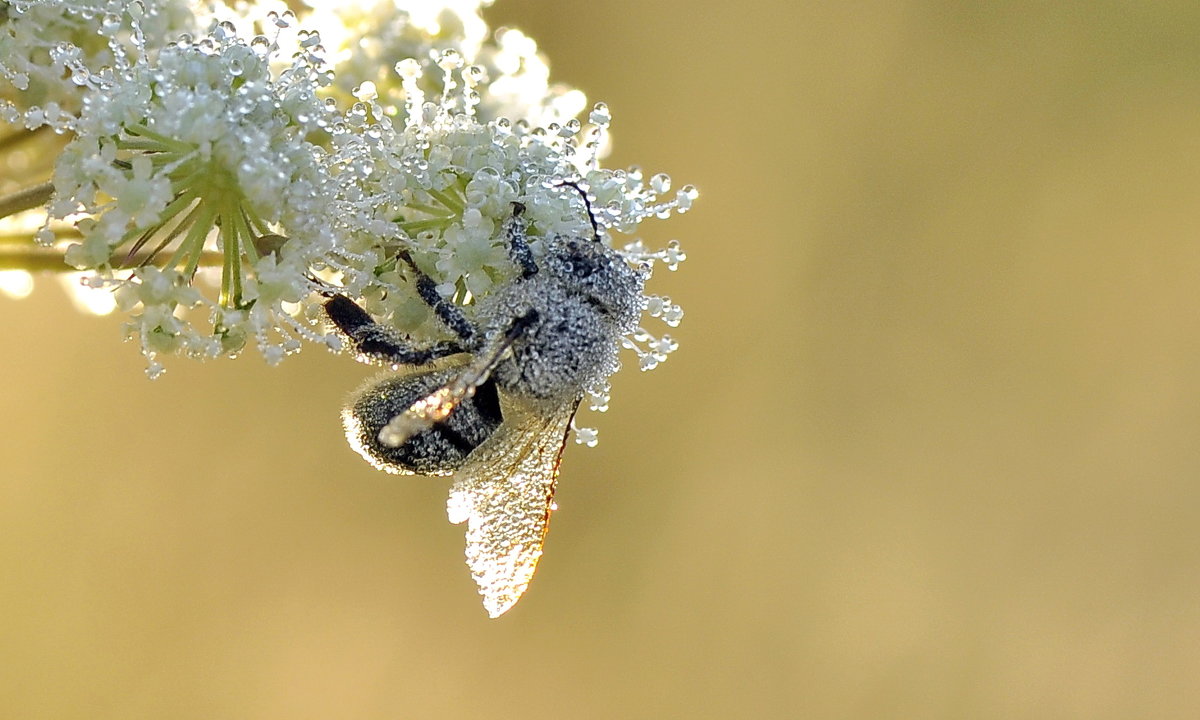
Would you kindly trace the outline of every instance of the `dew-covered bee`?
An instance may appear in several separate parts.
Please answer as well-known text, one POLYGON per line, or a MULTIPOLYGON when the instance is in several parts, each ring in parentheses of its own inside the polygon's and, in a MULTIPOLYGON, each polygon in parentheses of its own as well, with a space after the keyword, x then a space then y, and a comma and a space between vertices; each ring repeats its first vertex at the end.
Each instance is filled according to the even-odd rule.
POLYGON ((586 388, 595 386, 615 370, 621 337, 635 328, 643 306, 643 274, 602 242, 593 216, 591 236, 553 236, 543 241, 543 252, 536 258, 526 238, 520 204, 516 204, 505 232, 509 255, 517 271, 514 278, 479 300, 472 319, 437 292, 436 283, 412 264, 418 293, 457 339, 419 346, 379 323, 346 296, 334 295, 324 304, 328 317, 362 362, 388 365, 403 372, 391 373, 362 387, 342 413, 349 444, 376 467, 391 473, 454 476, 447 508, 451 523, 467 523, 466 559, 490 616, 497 617, 510 608, 527 588, 540 557, 551 511, 561 456, 572 419, 586 388))

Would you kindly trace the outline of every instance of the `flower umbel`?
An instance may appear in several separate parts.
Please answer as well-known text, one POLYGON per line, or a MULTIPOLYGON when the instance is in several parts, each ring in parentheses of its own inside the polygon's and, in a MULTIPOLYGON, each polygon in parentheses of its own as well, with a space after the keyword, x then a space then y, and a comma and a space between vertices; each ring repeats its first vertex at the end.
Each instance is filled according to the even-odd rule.
MULTIPOLYGON (((57 155, 47 219, 36 237, 85 274, 84 284, 112 291, 157 376, 160 353, 179 353, 197 357, 234 356, 250 342, 272 363, 299 349, 303 340, 337 344, 321 327, 320 301, 334 287, 418 343, 447 338, 447 331, 415 289, 417 272, 435 280, 439 294, 471 318, 481 300, 512 282, 517 272, 506 249, 504 230, 519 205, 533 254, 541 254, 550 237, 599 234, 609 245, 648 218, 686 211, 697 194, 690 185, 671 193, 670 178, 602 167, 611 112, 598 102, 583 123, 574 117, 585 102, 582 92, 549 84, 547 67, 530 38, 510 29, 489 38, 476 2, 464 1, 434 12, 428 3, 379 2, 367 9, 316 10, 313 17, 336 42, 330 63, 318 33, 294 28, 298 19, 282 6, 255 22, 226 7, 200 11, 181 0, 130 3, 106 0, 67 4, 20 0, 6 4, 0 68, 12 85, 0 95, 3 118, 32 132, 45 127, 71 138, 57 155), (32 39, 32 20, 43 22, 54 43, 32 39)), ((622 340, 648 370, 676 348, 673 339, 638 327, 622 340)), ((653 252, 631 237, 617 251, 647 275, 659 263, 673 269, 684 257, 677 244, 653 252)), ((647 295, 642 302, 646 315, 676 326, 683 312, 666 297, 647 295)), ((596 409, 607 407, 607 383, 588 388, 596 409)), ((577 437, 591 445, 595 434, 582 430, 577 437)))
POLYGON ((280 45, 262 35, 246 41, 237 36, 231 24, 223 23, 195 42, 184 37, 152 54, 142 47, 107 74, 75 69, 95 92, 88 93, 73 128, 76 136, 61 153, 54 175, 55 199, 50 208, 51 218, 73 218, 84 237, 66 250, 67 264, 95 272, 91 284, 116 287, 122 308, 133 313, 129 331, 141 341, 154 374, 162 368, 153 359, 159 352, 180 352, 203 357, 237 354, 250 338, 271 362, 300 347, 297 337, 316 339, 318 335, 283 307, 300 303, 310 293, 310 270, 335 244, 334 228, 323 219, 333 213, 333 186, 321 147, 309 139, 323 135, 338 116, 316 93, 330 81, 313 34, 299 40, 302 49, 282 71, 271 68, 280 45), (193 283, 202 268, 219 273, 219 289, 213 298, 193 283))
POLYGON ((16 297, 30 293, 29 270, 79 271, 83 284, 127 314, 127 334, 139 341, 153 378, 162 372, 159 355, 235 356, 251 343, 272 363, 312 341, 338 350, 345 341, 359 359, 405 369, 371 385, 342 413, 351 446, 377 467, 396 473, 454 475, 447 511, 452 522, 467 524, 467 561, 491 616, 504 614, 524 593, 542 552, 565 436, 595 446, 598 432, 574 424, 579 404, 604 412, 621 349, 632 350, 642 371, 660 365, 678 346, 669 335, 647 329, 650 320, 676 327, 684 313, 670 298, 644 291, 655 267, 674 269, 686 258, 677 241, 651 250, 633 235, 643 220, 686 212, 698 194, 691 185, 674 191, 669 176, 603 167, 612 113, 599 102, 583 120, 584 94, 549 82, 548 67, 531 39, 512 29, 488 37, 477 0, 430 3, 380 0, 369 7, 311 11, 334 51, 281 4, 258 21, 223 3, 200 9, 183 0, 0 0, 0 156, 9 177, 29 177, 28 184, 0 188, 0 289, 16 297), (54 155, 53 172, 32 156, 54 155))

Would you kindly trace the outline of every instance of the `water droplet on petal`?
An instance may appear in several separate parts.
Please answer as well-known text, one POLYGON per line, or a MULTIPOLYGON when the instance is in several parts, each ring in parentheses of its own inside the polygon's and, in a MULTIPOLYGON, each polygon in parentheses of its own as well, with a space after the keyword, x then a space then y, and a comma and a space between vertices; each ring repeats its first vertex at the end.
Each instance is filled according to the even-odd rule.
POLYGON ((448 72, 463 66, 464 62, 462 55, 457 50, 451 49, 445 49, 442 53, 437 61, 439 67, 448 72))
POLYGON ((396 63, 395 68, 398 75, 403 79, 411 80, 421 76, 420 62, 413 58, 407 58, 396 63))
POLYGON ((603 102, 597 102, 594 106, 592 111, 589 116, 589 122, 600 127, 607 127, 611 122, 611 116, 607 104, 603 102))
POLYGON ((270 39, 263 35, 259 35, 250 40, 250 47, 255 53, 261 57, 265 57, 270 53, 272 44, 270 39))

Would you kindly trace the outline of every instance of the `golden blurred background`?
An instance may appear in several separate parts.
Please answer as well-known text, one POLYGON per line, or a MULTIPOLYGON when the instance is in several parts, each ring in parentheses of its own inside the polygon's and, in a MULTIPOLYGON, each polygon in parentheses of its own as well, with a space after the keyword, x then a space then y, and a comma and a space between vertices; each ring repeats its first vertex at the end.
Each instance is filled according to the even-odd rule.
POLYGON ((679 352, 653 374, 621 373, 597 449, 568 447, 547 554, 527 596, 504 618, 487 620, 462 559, 462 529, 445 522, 445 480, 403 479, 374 472, 344 445, 337 416, 341 401, 371 371, 317 349, 270 369, 255 358, 201 365, 177 358, 160 381, 146 381, 136 347, 119 343, 119 319, 81 316, 49 281, 26 300, 0 302, 4 338, 0 494, 0 716, 16 718, 1015 718, 1191 718, 1200 714, 1200 18, 1195 1, 1062 3, 897 1, 867 3, 501 0, 487 17, 526 30, 550 57, 554 75, 613 108, 616 166, 636 163, 702 189, 692 214, 643 227, 650 246, 678 237, 690 256, 678 273, 656 276, 656 288, 686 307, 679 352))

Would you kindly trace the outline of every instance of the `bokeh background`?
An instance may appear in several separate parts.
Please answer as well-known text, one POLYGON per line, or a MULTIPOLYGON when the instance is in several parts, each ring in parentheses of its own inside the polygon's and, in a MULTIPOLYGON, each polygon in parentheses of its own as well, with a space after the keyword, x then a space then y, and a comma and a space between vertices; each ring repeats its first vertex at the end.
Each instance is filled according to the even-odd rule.
POLYGON ((702 188, 692 214, 643 226, 650 245, 680 237, 690 257, 678 273, 654 278, 686 311, 679 353, 652 374, 622 373, 596 449, 568 448, 547 554, 529 594, 504 618, 487 620, 462 560, 462 531, 444 520, 445 482, 377 474, 344 445, 336 411, 369 370, 318 350, 269 369, 255 358, 201 365, 175 360, 162 380, 147 382, 135 347, 119 343, 118 319, 81 316, 50 282, 22 302, 3 300, 0 458, 0 716, 16 718, 1069 718, 1196 717, 1200 710, 1200 3, 1190 1, 1061 3, 900 0, 867 3, 502 0, 487 17, 528 31, 551 59, 555 77, 608 102, 615 115, 613 165, 637 164, 702 188))

